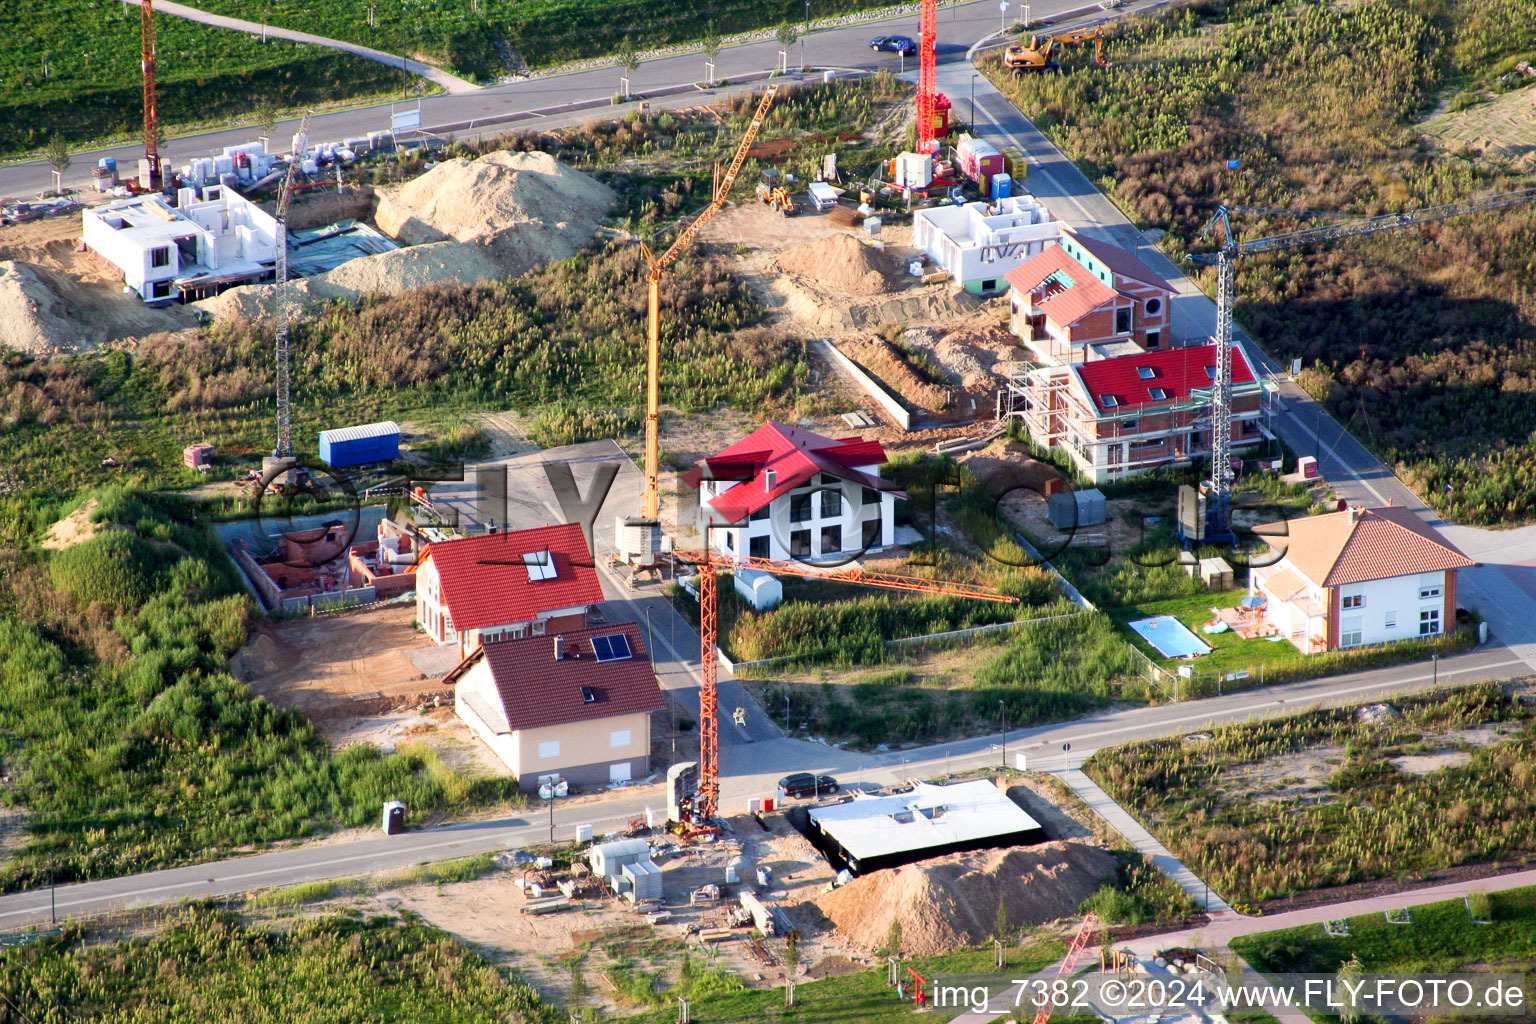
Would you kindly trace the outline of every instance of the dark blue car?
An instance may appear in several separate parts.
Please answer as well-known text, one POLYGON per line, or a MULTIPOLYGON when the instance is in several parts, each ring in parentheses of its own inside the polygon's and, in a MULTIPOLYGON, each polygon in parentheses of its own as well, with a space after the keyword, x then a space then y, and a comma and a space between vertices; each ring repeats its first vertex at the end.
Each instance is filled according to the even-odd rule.
POLYGON ((898 35, 890 35, 876 38, 870 44, 872 50, 879 52, 891 52, 906 55, 914 55, 917 50, 917 43, 909 37, 898 35))

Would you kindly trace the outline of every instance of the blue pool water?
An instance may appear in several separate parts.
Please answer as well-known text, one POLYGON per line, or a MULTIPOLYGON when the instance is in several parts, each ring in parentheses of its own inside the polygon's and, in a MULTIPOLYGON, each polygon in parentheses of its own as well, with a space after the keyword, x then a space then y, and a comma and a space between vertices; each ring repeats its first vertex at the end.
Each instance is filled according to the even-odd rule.
POLYGON ((1164 656, 1173 658, 1203 655, 1210 652, 1211 648, 1174 617, 1165 615, 1129 622, 1130 627, 1164 656))

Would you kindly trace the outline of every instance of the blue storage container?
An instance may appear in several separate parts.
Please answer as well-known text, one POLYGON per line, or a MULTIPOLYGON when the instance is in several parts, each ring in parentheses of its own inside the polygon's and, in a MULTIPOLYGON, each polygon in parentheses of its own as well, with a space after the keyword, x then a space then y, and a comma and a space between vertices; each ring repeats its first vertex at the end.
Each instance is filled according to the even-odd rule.
POLYGON ((104 157, 99 159, 98 163, 98 167, 107 170, 115 171, 117 168, 117 162, 115 157, 104 157))
POLYGON ((991 199, 994 203, 1003 198, 1011 198, 1011 176, 1006 173, 993 174, 991 181, 991 199))
POLYGON ((392 460, 398 457, 400 428, 393 420, 378 423, 328 430, 319 433, 319 457, 328 466, 342 468, 392 460))

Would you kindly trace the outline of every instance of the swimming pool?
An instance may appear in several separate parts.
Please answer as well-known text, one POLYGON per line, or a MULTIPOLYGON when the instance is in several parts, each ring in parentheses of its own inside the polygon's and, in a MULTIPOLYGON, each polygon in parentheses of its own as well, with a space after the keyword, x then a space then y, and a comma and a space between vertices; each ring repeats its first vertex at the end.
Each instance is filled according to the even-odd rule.
POLYGON ((1175 658, 1204 655, 1212 651, 1210 647, 1173 616, 1164 615, 1130 622, 1128 626, 1166 657, 1175 658))

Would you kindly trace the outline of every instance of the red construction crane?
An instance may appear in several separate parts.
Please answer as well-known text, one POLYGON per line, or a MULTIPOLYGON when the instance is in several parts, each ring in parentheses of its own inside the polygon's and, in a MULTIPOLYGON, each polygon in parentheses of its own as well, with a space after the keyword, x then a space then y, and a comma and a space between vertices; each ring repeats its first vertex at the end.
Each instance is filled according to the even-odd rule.
POLYGON ((929 594, 961 597, 1004 603, 1017 603, 1019 599, 979 585, 868 571, 858 566, 831 571, 800 562, 751 557, 726 557, 712 551, 678 551, 677 560, 697 566, 699 578, 701 683, 699 724, 700 746, 698 809, 706 822, 713 817, 718 807, 719 783, 718 697, 717 682, 717 568, 747 568, 774 574, 929 594))
MULTIPOLYGON (((1090 939, 1097 922, 1096 914, 1086 915, 1064 959, 1058 968, 1057 975, 1070 977, 1090 939)), ((1054 1007, 1052 1002, 1048 1000, 1036 1015, 1032 1024, 1047 1024, 1054 1007)))
POLYGON ((142 48, 141 63, 143 86, 143 115, 145 158, 149 166, 149 188, 156 189, 162 186, 158 146, 158 120, 157 116, 155 70, 156 66, 152 0, 141 0, 141 38, 142 48))
POLYGON ((919 78, 917 94, 916 150, 920 153, 931 154, 937 151, 936 126, 936 66, 937 0, 923 0, 921 15, 919 43, 919 78))

